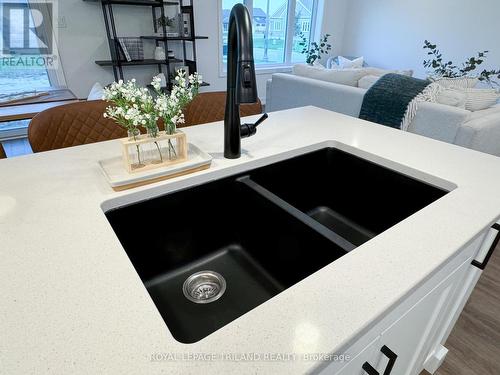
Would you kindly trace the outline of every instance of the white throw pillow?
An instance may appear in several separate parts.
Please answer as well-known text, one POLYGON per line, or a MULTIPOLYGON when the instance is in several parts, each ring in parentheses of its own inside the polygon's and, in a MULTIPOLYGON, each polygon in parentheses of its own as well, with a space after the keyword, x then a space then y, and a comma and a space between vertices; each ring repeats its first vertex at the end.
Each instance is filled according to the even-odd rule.
POLYGON ((88 101, 97 100, 102 100, 103 94, 103 86, 98 82, 94 84, 87 98, 88 101))
POLYGON ((372 86, 381 78, 380 76, 372 75, 368 75, 363 77, 358 81, 358 87, 361 88, 368 90, 372 86))
POLYGON ((466 96, 465 108, 470 111, 480 111, 491 107, 496 104, 500 97, 497 91, 493 89, 479 89, 469 88, 463 90, 466 96))
POLYGON ((305 64, 296 64, 293 68, 293 74, 304 77, 340 84, 357 87, 359 79, 368 74, 366 69, 327 69, 305 64))
POLYGON ((465 92, 461 90, 451 89, 442 89, 438 94, 436 98, 436 102, 440 104, 461 108, 465 109, 467 96, 465 92))
POLYGON ((458 78, 443 78, 435 79, 434 81, 436 82, 440 85, 445 88, 462 89, 473 88, 477 85, 479 81, 478 78, 466 77, 460 77, 458 78))
POLYGON ((379 76, 380 77, 386 74, 392 73, 393 74, 399 74, 411 77, 413 76, 413 70, 389 70, 371 67, 367 67, 369 68, 364 68, 369 71, 369 75, 379 76))
POLYGON ((351 60, 342 56, 338 56, 338 64, 339 68, 344 69, 358 68, 362 68, 364 63, 364 57, 360 57, 353 60, 351 60))

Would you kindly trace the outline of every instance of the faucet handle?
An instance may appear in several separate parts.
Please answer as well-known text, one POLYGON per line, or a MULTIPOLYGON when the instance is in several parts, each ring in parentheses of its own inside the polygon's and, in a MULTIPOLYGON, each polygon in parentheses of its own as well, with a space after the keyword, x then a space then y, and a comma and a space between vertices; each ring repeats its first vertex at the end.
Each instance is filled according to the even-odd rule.
POLYGON ((257 131, 257 127, 269 117, 267 113, 264 113, 255 123, 251 124, 246 123, 241 125, 240 131, 241 137, 242 138, 250 137, 251 136, 255 135, 257 131))
POLYGON ((269 117, 267 113, 265 113, 255 122, 257 123, 253 124, 256 128, 258 126, 263 122, 269 117))

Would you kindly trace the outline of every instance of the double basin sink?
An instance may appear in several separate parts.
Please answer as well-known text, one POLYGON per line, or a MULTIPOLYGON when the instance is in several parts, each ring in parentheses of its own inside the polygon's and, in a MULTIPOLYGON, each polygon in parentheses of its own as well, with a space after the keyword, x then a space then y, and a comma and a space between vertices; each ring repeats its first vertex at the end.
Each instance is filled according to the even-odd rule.
POLYGON ((327 148, 234 176, 109 211, 105 214, 173 336, 181 343, 195 343, 368 241, 372 238, 445 195, 445 191, 335 148, 327 148))

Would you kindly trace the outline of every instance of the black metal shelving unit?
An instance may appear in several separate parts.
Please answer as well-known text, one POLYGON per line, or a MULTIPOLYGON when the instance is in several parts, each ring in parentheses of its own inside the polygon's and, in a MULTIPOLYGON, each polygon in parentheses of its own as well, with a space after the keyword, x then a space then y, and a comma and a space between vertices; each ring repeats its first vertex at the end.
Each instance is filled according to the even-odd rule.
MULTIPOLYGON (((193 0, 180 0, 176 1, 154 0, 82 0, 89 2, 99 2, 101 3, 105 26, 111 58, 110 60, 99 60, 94 62, 100 66, 107 67, 112 67, 115 80, 124 79, 124 67, 133 66, 157 66, 159 73, 165 73, 167 80, 167 90, 171 83, 171 64, 176 63, 182 63, 189 68, 190 73, 197 72, 196 41, 209 38, 204 36, 197 36, 195 32, 193 0), (171 37, 167 36, 166 26, 164 24, 161 30, 164 36, 139 36, 141 39, 154 42, 156 46, 163 46, 165 51, 166 59, 161 61, 153 59, 148 59, 132 61, 128 61, 120 59, 120 48, 119 44, 115 17, 113 11, 113 5, 146 6, 152 8, 152 16, 154 33, 158 33, 157 18, 157 13, 156 9, 160 9, 160 17, 165 18, 165 6, 178 6, 181 13, 186 13, 190 15, 190 37, 181 36, 171 37), (168 58, 169 42, 178 42, 182 43, 182 58, 168 58), (187 59, 188 42, 192 50, 192 59, 187 59)), ((204 81, 203 86, 209 85, 204 81)))

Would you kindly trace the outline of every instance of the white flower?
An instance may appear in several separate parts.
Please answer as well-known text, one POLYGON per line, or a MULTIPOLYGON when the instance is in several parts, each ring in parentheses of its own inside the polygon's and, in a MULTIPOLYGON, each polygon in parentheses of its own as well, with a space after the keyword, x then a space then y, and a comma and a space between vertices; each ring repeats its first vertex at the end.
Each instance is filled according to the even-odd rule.
POLYGON ((105 118, 111 118, 121 125, 129 129, 142 125, 147 127, 156 125, 159 118, 163 119, 169 132, 175 131, 175 126, 184 123, 185 120, 182 112, 185 106, 196 96, 201 80, 201 76, 196 73, 187 77, 184 71, 179 71, 175 77, 173 86, 170 94, 161 93, 161 78, 158 76, 153 77, 152 85, 158 95, 154 99, 147 88, 138 87, 135 78, 125 83, 122 81, 116 82, 104 89, 102 98, 114 104, 105 110, 105 118))
POLYGON ((162 79, 161 79, 160 75, 156 75, 158 76, 153 77, 152 85, 156 91, 160 91, 161 89, 161 83, 162 79))

